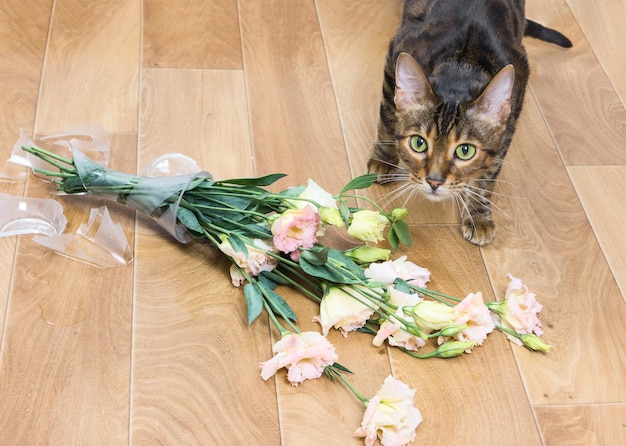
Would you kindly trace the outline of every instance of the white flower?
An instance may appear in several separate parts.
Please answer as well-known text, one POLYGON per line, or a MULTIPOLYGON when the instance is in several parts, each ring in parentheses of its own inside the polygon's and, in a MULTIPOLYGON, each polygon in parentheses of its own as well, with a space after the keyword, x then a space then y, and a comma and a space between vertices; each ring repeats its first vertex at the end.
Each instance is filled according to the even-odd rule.
POLYGON ((348 332, 361 328, 378 307, 367 300, 367 298, 360 294, 359 290, 365 293, 369 292, 369 288, 362 286, 329 286, 320 304, 320 315, 313 320, 321 324, 323 334, 327 335, 331 327, 340 330, 345 337, 348 332))
POLYGON ((370 264, 368 268, 364 271, 366 277, 372 281, 382 283, 386 285, 390 285, 398 278, 405 280, 410 284, 422 288, 424 288, 430 279, 430 272, 428 269, 421 267, 410 261, 407 261, 407 256, 402 256, 392 261, 388 261, 370 264))
POLYGON ((422 416, 420 412, 414 405, 414 398, 415 390, 410 389, 406 384, 390 376, 385 379, 383 385, 375 396, 371 398, 367 404, 367 408, 364 414, 361 426, 353 434, 358 437, 365 437, 365 446, 372 446, 379 437, 383 446, 402 446, 414 441, 416 436, 415 430, 422 421, 422 416))

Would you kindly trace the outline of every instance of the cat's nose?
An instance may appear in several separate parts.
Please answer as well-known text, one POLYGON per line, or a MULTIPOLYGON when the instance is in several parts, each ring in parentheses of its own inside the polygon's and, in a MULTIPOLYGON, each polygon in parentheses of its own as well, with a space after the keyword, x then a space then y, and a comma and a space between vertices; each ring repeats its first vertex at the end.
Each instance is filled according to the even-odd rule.
POLYGON ((426 181, 430 186, 433 191, 435 191, 443 184, 445 180, 441 178, 436 177, 432 177, 428 176, 430 177, 426 177, 426 181))

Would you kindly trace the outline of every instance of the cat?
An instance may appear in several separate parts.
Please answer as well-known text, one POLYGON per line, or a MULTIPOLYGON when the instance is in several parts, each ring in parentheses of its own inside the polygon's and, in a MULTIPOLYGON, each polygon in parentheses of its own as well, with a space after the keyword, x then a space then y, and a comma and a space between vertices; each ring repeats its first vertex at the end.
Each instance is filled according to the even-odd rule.
POLYGON ((495 224, 491 215, 491 194, 521 111, 529 73, 528 59, 521 39, 526 35, 567 47, 573 45, 563 34, 525 18, 525 0, 405 0, 402 20, 389 46, 385 70, 377 140, 368 163, 368 172, 378 174, 378 183, 409 180, 409 199, 416 190, 433 200, 458 199, 461 207, 461 226, 463 237, 471 243, 483 247, 495 238, 495 224), (399 167, 400 159, 405 166, 399 167))

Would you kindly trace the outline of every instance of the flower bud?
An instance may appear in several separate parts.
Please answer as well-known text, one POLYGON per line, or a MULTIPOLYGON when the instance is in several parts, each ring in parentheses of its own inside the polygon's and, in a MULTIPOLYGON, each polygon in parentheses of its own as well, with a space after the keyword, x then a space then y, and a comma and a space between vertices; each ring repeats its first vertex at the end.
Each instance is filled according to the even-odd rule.
POLYGON ((544 343, 542 339, 538 336, 533 334, 525 334, 520 336, 521 340, 525 346, 534 351, 542 351, 549 352, 551 348, 551 345, 544 343))
POLYGON ((439 331, 438 335, 444 337, 449 337, 453 336, 457 334, 468 327, 468 325, 466 324, 462 324, 460 325, 451 325, 447 327, 446 327, 439 331))
POLYGON ((477 345, 477 341, 448 341, 439 346, 435 351, 433 355, 441 358, 449 358, 461 355, 465 352, 469 352, 473 347, 477 345))
POLYGON ((321 206, 319 210, 320 217, 322 222, 329 225, 341 227, 344 226, 344 221, 339 210, 335 207, 321 206))
POLYGON ((394 208, 392 211, 392 218, 395 220, 402 220, 407 216, 409 212, 408 209, 404 208, 394 208))
POLYGON ((347 256, 356 261, 360 263, 369 264, 375 262, 389 260, 391 250, 364 245, 352 249, 344 252, 347 256))

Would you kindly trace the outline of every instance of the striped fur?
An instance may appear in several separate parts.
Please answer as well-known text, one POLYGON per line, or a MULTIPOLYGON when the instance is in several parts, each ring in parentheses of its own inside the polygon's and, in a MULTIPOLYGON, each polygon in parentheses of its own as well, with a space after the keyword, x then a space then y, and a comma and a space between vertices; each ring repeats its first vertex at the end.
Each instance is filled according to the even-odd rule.
POLYGON ((510 144, 522 106, 529 73, 527 58, 522 42, 525 31, 534 37, 559 37, 558 45, 568 40, 557 32, 542 33, 537 30, 544 27, 534 22, 529 27, 524 14, 524 0, 406 0, 402 20, 390 44, 386 62, 377 139, 367 169, 379 174, 379 182, 408 181, 411 186, 403 188, 411 197, 416 190, 434 200, 449 198, 457 199, 462 210, 462 230, 464 238, 477 245, 489 244, 495 236, 495 226, 491 214, 491 197, 493 187, 510 144), (456 155, 469 151, 468 144, 475 148, 475 155, 467 161, 456 155), (428 150, 418 151, 411 147, 411 141, 425 141, 428 150))

